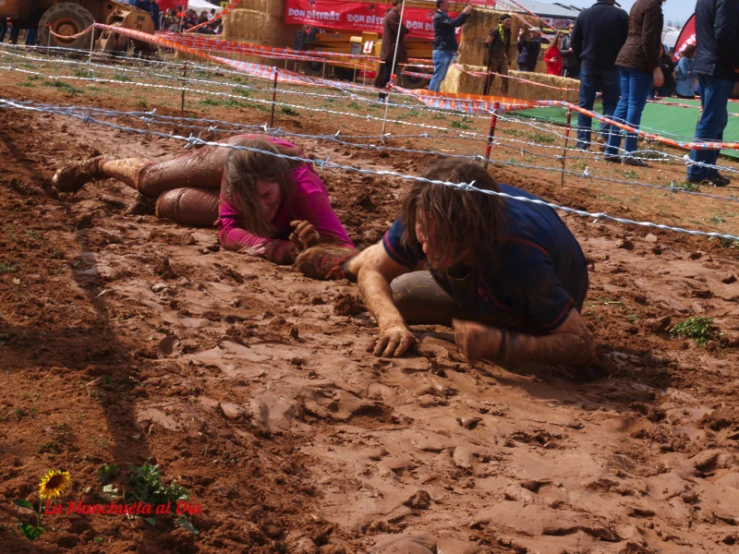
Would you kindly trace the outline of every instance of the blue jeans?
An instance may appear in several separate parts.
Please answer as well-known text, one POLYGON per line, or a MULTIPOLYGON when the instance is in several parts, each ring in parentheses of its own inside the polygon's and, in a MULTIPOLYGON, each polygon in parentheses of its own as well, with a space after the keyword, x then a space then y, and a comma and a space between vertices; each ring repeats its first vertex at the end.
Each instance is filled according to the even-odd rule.
MULTIPOLYGON (((728 122, 728 113, 727 104, 735 83, 731 80, 698 74, 701 92, 702 114, 696 128, 695 141, 723 141, 723 132, 728 122)), ((719 175, 718 169, 689 165, 687 172, 687 178, 693 180, 701 180, 719 175)), ((690 153, 691 160, 716 166, 720 150, 695 150, 690 153)))
POLYGON ((439 50, 433 50, 432 57, 434 68, 434 72, 429 85, 429 90, 438 92, 441 84, 447 75, 448 69, 452 62, 456 52, 439 50))
MULTIPOLYGON (((621 83, 621 97, 614 115, 614 119, 638 129, 640 124, 642 114, 653 85, 653 75, 630 68, 620 67, 621 83)), ((608 146, 605 151, 605 155, 618 156, 620 147, 623 131, 615 127, 608 141, 608 146)), ((627 133, 624 145, 624 149, 627 155, 636 151, 638 136, 634 133, 627 133)))
MULTIPOLYGON (((582 66, 580 73, 580 96, 579 107, 592 111, 597 91, 601 88, 603 100, 603 113, 605 117, 611 118, 619 101, 620 88, 618 70, 606 71, 589 70, 582 66)), ((578 135, 577 147, 586 149, 590 147, 592 118, 578 112, 578 135)), ((606 141, 611 125, 601 123, 600 130, 601 137, 606 141)))
POLYGON ((33 46, 36 44, 37 40, 37 28, 28 28, 25 43, 26 46, 33 46))

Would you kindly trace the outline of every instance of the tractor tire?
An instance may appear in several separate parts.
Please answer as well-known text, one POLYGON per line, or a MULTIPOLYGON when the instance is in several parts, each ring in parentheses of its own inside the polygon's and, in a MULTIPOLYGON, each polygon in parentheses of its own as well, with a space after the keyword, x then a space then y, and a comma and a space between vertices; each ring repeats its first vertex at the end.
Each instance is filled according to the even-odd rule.
MULTIPOLYGON (((321 77, 324 72, 324 63, 315 61, 309 62, 307 61, 302 63, 302 68, 305 75, 313 77, 321 77)), ((328 73, 328 67, 326 67, 326 73, 328 73)))
MULTIPOLYGON (((399 85, 403 88, 411 90, 423 88, 428 85, 429 79, 405 74, 401 74, 399 81, 400 81, 399 85)), ((425 73, 425 69, 411 66, 406 66, 405 69, 411 72, 421 73, 425 73)))
POLYGON ((64 39, 50 34, 48 24, 50 25, 51 30, 60 35, 71 36, 83 31, 94 23, 94 18, 90 12, 81 5, 68 2, 53 5, 43 14, 39 22, 39 45, 80 50, 88 50, 95 34, 94 30, 88 34, 72 39, 64 39))

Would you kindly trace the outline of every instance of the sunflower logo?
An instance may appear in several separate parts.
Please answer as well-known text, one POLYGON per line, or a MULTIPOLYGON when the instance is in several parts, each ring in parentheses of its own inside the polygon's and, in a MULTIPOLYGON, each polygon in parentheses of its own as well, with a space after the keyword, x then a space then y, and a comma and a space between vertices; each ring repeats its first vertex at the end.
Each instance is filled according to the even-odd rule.
POLYGON ((38 493, 40 498, 46 500, 51 500, 61 495, 71 484, 71 477, 69 472, 58 470, 51 470, 43 476, 38 486, 38 493))

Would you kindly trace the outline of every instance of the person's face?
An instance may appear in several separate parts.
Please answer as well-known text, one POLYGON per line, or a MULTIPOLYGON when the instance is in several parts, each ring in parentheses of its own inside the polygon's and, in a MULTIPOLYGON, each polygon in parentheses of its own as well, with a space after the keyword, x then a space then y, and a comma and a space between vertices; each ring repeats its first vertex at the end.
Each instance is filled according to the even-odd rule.
POLYGON ((570 24, 568 27, 569 33, 572 34, 574 30, 574 24, 570 24))
POLYGON ((510 18, 503 21, 503 27, 507 29, 510 29, 512 24, 512 18, 511 20, 510 18))
POLYGON ((265 181, 257 181, 256 188, 257 198, 260 206, 266 218, 270 221, 275 217, 280 206, 281 200, 280 188, 278 183, 265 181))
POLYGON ((440 9, 441 11, 446 12, 449 10, 449 0, 443 0, 441 4, 440 9))
POLYGON ((462 245, 457 246, 446 251, 441 251, 434 246, 433 235, 433 221, 426 220, 419 211, 415 228, 415 233, 420 243, 429 265, 432 269, 439 270, 446 270, 468 257, 469 253, 469 247, 462 245))

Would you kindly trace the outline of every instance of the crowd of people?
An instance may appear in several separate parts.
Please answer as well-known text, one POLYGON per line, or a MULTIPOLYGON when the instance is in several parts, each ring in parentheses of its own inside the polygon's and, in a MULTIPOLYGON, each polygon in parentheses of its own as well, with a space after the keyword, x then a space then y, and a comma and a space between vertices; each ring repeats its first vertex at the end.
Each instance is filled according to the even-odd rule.
MULTIPOLYGON (((592 111, 597 95, 601 94, 604 117, 638 129, 647 99, 674 95, 692 99, 697 92, 701 95, 703 111, 696 133, 696 140, 710 141, 721 140, 728 118, 726 106, 739 70, 739 4, 732 0, 696 0, 697 42, 685 49, 676 65, 662 42, 664 0, 637 0, 629 13, 617 6, 615 0, 597 0, 593 6, 582 11, 566 31, 558 32, 545 51, 544 60, 548 74, 579 79, 579 107, 592 111)), ((450 0, 437 0, 433 20, 434 35, 432 57, 434 68, 428 90, 438 92, 459 49, 456 29, 465 24, 473 8, 467 5, 456 18, 449 15, 450 0)), ((504 14, 485 40, 488 75, 484 90, 487 95, 495 75, 501 76, 501 94, 508 94, 508 70, 510 66, 512 16, 504 14)), ((393 63, 403 63, 408 59, 402 39, 409 30, 400 21, 399 0, 393 0, 393 9, 386 15, 380 69, 375 84, 383 90, 394 70, 393 63), (399 37, 398 57, 394 57, 394 46, 399 37)), ((598 139, 607 161, 640 167, 647 166, 637 155, 637 134, 602 122, 598 139)), ((522 27, 517 36, 518 66, 520 71, 535 72, 542 47, 542 30, 538 27, 522 27)), ((688 173, 688 181, 724 186, 731 181, 714 170, 691 164, 688 173)), ((592 146, 592 117, 578 112, 578 148, 587 150, 592 146)), ((716 151, 692 151, 691 159, 715 165, 716 151)))

